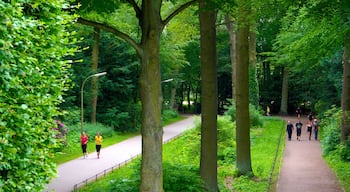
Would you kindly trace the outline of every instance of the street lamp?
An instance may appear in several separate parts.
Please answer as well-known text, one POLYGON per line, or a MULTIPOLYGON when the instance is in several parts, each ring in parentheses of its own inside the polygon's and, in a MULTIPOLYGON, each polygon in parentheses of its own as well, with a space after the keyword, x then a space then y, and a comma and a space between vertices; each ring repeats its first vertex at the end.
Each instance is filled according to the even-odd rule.
POLYGON ((160 82, 162 83, 164 83, 168 82, 173 81, 172 77, 171 79, 167 79, 160 82))
POLYGON ((98 77, 104 75, 108 74, 106 73, 108 72, 100 72, 102 73, 98 73, 91 75, 84 79, 84 80, 81 87, 81 131, 83 131, 83 123, 84 119, 83 104, 84 103, 83 98, 83 92, 85 83, 89 78, 94 77, 98 77))

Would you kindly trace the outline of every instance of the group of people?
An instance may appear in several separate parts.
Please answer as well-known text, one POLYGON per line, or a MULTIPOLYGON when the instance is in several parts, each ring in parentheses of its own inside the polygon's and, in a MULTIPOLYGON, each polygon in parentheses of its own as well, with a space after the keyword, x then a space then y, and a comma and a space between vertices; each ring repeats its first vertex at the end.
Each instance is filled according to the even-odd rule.
MULTIPOLYGON (((309 132, 309 140, 311 140, 312 132, 314 133, 314 139, 317 140, 318 138, 319 125, 319 121, 316 117, 315 118, 311 112, 310 113, 308 116, 308 119, 306 123, 306 127, 308 132, 309 132)), ((299 107, 296 112, 297 113, 298 121, 295 125, 296 129, 297 140, 300 141, 301 133, 303 124, 302 124, 300 119, 301 115, 301 111, 299 107)), ((293 123, 290 121, 288 121, 287 124, 286 130, 288 134, 288 138, 289 142, 291 140, 294 127, 293 123)))
MULTIPOLYGON (((86 158, 88 157, 87 148, 87 144, 89 140, 89 138, 85 131, 83 131, 80 137, 81 146, 84 158, 86 158)), ((97 157, 99 160, 100 156, 100 152, 102 144, 103 138, 100 132, 97 132, 96 136, 95 137, 95 146, 97 154, 97 157)))

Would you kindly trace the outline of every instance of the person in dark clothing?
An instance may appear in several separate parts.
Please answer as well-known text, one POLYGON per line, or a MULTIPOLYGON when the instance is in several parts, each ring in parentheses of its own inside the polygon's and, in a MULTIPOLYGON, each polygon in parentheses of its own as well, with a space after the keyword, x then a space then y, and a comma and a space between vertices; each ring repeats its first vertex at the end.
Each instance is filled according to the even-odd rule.
POLYGON ((288 121, 287 126, 288 140, 290 141, 291 140, 292 132, 294 127, 292 123, 290 122, 292 121, 288 121))
POLYGON ((318 138, 319 123, 317 118, 314 118, 313 122, 314 132, 314 139, 317 140, 318 138))
POLYGON ((312 130, 312 122, 310 121, 308 121, 306 125, 307 129, 307 130, 309 133, 309 140, 311 140, 312 130))
POLYGON ((300 139, 302 127, 303 124, 299 121, 300 122, 298 122, 295 124, 296 128, 297 136, 297 140, 300 141, 300 139))
POLYGON ((313 119, 313 115, 311 111, 308 116, 308 119, 311 123, 313 119))
POLYGON ((299 106, 296 110, 297 118, 300 119, 302 112, 301 108, 299 106))

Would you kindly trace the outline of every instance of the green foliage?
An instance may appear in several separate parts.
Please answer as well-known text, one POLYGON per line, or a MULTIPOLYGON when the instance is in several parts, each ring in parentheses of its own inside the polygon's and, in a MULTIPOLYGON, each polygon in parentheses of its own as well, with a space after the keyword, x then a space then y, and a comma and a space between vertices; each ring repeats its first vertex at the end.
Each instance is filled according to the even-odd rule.
POLYGON ((332 108, 325 112, 324 117, 321 122, 322 124, 322 139, 321 141, 323 153, 324 154, 329 166, 330 166, 337 176, 345 191, 350 191, 350 181, 348 176, 350 173, 350 163, 349 165, 350 157, 350 144, 348 140, 343 143, 340 142, 340 124, 342 112, 339 108, 333 106, 332 108))
MULTIPOLYGON (((250 126, 253 127, 261 127, 263 124, 262 116, 263 112, 259 111, 255 106, 251 105, 249 105, 250 122, 250 126)), ((234 104, 232 104, 225 113, 225 115, 230 116, 231 120, 231 121, 235 121, 236 117, 236 108, 234 104)))
POLYGON ((66 124, 70 125, 74 125, 75 124, 80 123, 81 119, 81 114, 80 109, 77 108, 77 107, 73 107, 66 111, 63 111, 63 114, 58 118, 61 120, 66 124))
POLYGON ((341 159, 342 160, 348 162, 350 162, 350 141, 346 141, 345 143, 341 143, 339 146, 338 144, 337 151, 338 152, 341 159))
POLYGON ((164 122, 168 122, 169 120, 177 118, 179 115, 180 114, 176 111, 172 110, 164 110, 162 113, 162 121, 164 122))
POLYGON ((322 148, 324 155, 329 155, 329 153, 337 149, 337 147, 340 143, 340 130, 341 110, 338 108, 334 107, 325 112, 325 116, 322 120, 322 125, 323 125, 321 130, 322 140, 321 142, 322 148))
POLYGON ((199 170, 198 166, 190 165, 183 165, 179 163, 169 163, 165 162, 164 164, 163 162, 164 187, 164 191, 175 192, 199 192, 203 191, 203 184, 201 179, 199 175, 199 170))
POLYGON ((68 79, 69 75, 67 70, 70 66, 69 61, 64 59, 75 51, 70 44, 75 43, 74 34, 67 30, 75 19, 62 10, 70 7, 64 0, 49 0, 46 1, 0 1, 0 48, 0 152, 0 191, 42 191, 46 185, 56 173, 56 167, 52 160, 52 152, 58 144, 54 138, 54 133, 51 129, 54 125, 54 118, 59 115, 58 104, 62 102, 63 91, 67 90, 68 79))
POLYGON ((241 176, 235 179, 234 191, 243 191, 258 192, 265 191, 266 189, 266 184, 262 182, 258 182, 254 181, 251 177, 247 176, 241 176), (255 187, 252 187, 253 186, 255 187))
POLYGON ((218 130, 218 164, 222 165, 224 164, 231 165, 235 163, 236 159, 236 146, 235 137, 236 139, 235 125, 230 119, 230 117, 226 116, 222 116, 224 117, 219 117, 217 122, 218 130))
POLYGON ((339 180, 339 181, 344 189, 344 191, 350 191, 350 177, 349 179, 350 171, 350 163, 347 161, 342 160, 340 156, 337 152, 331 152, 329 155, 325 156, 325 160, 326 159, 328 164, 332 169, 339 180))

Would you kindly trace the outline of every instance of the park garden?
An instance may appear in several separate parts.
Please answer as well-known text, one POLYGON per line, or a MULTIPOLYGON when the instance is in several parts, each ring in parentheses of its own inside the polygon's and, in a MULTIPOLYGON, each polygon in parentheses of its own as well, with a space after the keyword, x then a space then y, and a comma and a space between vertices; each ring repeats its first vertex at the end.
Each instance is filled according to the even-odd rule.
POLYGON ((79 137, 81 131, 87 131, 90 136, 101 130, 106 139, 104 145, 108 146, 141 133, 145 146, 144 156, 119 171, 88 187, 93 191, 95 186, 106 186, 112 192, 122 185, 126 191, 231 191, 262 191, 273 186, 277 172, 272 172, 272 185, 268 184, 273 161, 261 155, 276 153, 279 160, 282 150, 276 150, 283 124, 280 120, 268 116, 294 114, 296 108, 301 107, 304 116, 312 111, 321 121, 321 140, 324 156, 346 190, 350 191, 348 176, 350 172, 350 114, 350 4, 345 0, 334 1, 318 0, 306 1, 280 0, 231 0, 215 2, 209 0, 151 1, 96 1, 35 0, 21 1, 5 1, 0 3, 0 191, 42 191, 57 173, 57 165, 80 156, 79 137), (196 114, 201 120, 197 127, 182 137, 166 145, 162 163, 162 126, 182 118, 180 114, 196 114), (156 165, 164 173, 165 179, 160 178, 158 172, 148 171, 156 165), (184 151, 168 152, 179 146, 183 146, 184 151), (216 163, 208 163, 214 158, 216 163), (179 186, 186 181, 190 183, 179 186))

